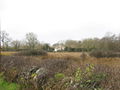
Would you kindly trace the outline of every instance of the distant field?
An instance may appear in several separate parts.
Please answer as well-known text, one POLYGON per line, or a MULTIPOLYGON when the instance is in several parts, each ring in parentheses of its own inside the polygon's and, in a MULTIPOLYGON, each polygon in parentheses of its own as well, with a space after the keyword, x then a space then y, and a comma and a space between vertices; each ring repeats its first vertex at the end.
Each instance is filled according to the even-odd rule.
POLYGON ((1 55, 7 55, 8 56, 16 53, 17 52, 9 51, 1 51, 1 55))
MULTIPOLYGON (((43 59, 66 59, 70 60, 68 59, 74 60, 79 62, 80 61, 81 61, 80 55, 81 57, 81 52, 48 52, 48 55, 46 56, 34 56, 31 58, 35 59, 39 60, 37 59, 41 60, 40 59, 42 60, 43 59)), ((90 63, 99 64, 103 64, 116 67, 120 67, 120 58, 98 58, 90 57, 86 52, 87 55, 86 60, 83 62, 90 63)), ((10 56, 15 54, 16 53, 18 52, 14 52, 10 51, 12 52, 1 52, 2 55, 10 56)))
MULTIPOLYGON (((66 59, 70 60, 68 59, 74 60, 78 62, 81 61, 81 52, 57 52, 53 53, 55 52, 52 52, 48 53, 48 56, 43 56, 41 57, 37 56, 36 58, 40 59, 38 58, 45 59, 57 59, 55 58, 62 59, 66 59)), ((98 58, 90 57, 87 53, 87 58, 86 56, 85 60, 82 60, 86 63, 101 64, 108 65, 109 66, 120 67, 120 58, 115 57, 117 58, 98 58)))

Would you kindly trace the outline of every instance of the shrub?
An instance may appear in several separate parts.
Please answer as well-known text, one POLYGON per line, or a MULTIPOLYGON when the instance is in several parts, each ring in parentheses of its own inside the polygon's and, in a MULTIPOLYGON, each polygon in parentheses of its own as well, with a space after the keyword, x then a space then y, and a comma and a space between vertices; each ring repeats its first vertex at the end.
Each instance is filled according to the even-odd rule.
POLYGON ((80 81, 82 79, 81 75, 82 77, 82 72, 80 68, 79 67, 75 73, 75 81, 80 81))
POLYGON ((90 52, 90 56, 93 56, 98 58, 105 57, 120 57, 120 53, 111 51, 99 50, 94 50, 90 52))
POLYGON ((24 51, 21 51, 16 54, 19 55, 32 56, 43 55, 47 55, 47 52, 43 50, 28 50, 24 51))

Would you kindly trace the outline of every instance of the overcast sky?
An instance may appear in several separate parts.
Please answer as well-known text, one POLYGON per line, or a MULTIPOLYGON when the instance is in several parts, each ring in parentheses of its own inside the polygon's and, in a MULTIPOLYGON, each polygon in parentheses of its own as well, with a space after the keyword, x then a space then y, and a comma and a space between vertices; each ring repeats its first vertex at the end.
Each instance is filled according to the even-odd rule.
POLYGON ((13 39, 24 39, 26 33, 31 32, 32 32, 36 33, 40 41, 42 41, 50 43, 54 43, 60 40, 64 40, 68 39, 79 40, 86 38, 93 37, 100 37, 104 36, 106 32, 120 33, 120 0, 2 0, 0 7, 1 8, 2 6, 1 13, 1 24, 2 30, 6 30, 10 35, 13 39))

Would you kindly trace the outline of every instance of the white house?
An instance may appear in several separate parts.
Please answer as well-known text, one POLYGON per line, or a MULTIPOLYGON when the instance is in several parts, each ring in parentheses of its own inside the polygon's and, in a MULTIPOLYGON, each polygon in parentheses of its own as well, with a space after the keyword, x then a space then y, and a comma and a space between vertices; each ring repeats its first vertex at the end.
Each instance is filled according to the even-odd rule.
POLYGON ((64 51, 65 50, 65 46, 61 45, 57 45, 59 46, 55 46, 54 49, 55 52, 60 51, 64 51))

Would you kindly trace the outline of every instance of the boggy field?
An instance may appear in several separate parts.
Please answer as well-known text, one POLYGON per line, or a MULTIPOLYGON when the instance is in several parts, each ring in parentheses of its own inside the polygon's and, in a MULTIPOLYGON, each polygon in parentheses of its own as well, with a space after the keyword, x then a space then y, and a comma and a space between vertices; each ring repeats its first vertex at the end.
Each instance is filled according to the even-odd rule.
POLYGON ((12 53, 8 55, 8 53, 4 52, 0 59, 0 72, 3 74, 0 76, 4 77, 4 80, 11 83, 15 83, 19 85, 19 87, 15 90, 19 89, 17 90, 120 90, 120 58, 100 58, 90 57, 88 53, 70 52, 53 52, 46 54, 48 55, 40 56, 24 56, 14 55, 14 53, 12 53))

